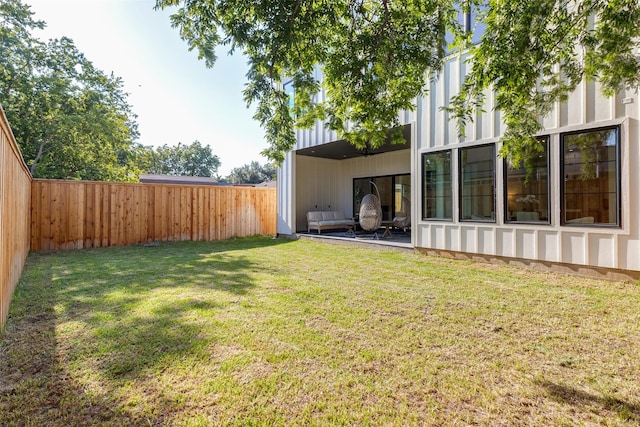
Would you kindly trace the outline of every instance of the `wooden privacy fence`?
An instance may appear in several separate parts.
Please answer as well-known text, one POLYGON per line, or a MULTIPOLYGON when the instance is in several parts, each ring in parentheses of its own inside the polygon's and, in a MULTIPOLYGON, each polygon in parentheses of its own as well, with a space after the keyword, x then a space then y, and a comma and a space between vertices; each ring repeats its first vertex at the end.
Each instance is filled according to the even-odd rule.
POLYGON ((276 189, 270 188, 117 183, 76 181, 33 180, 31 190, 31 251, 44 250, 120 246, 155 241, 199 240, 209 241, 263 234, 267 235, 276 234, 276 189))
POLYGON ((13 292, 22 272, 29 248, 30 207, 31 175, 23 160, 22 156, 11 131, 3 110, 0 107, 0 330, 2 330, 7 317, 13 292))
POLYGON ((263 234, 276 235, 276 192, 274 188, 196 186, 157 184, 139 184, 75 181, 33 180, 20 152, 3 111, 0 106, 0 331, 4 328, 12 296, 23 270, 29 250, 47 250, 127 245, 155 241, 196 240, 217 240, 263 234))

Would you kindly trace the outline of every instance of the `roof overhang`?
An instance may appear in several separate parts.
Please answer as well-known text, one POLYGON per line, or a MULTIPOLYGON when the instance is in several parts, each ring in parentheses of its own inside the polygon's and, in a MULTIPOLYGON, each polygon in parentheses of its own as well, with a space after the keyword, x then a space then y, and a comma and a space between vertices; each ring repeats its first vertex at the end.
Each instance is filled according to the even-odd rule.
POLYGON ((306 148, 300 149, 295 151, 297 155, 301 155, 313 157, 317 157, 337 160, 341 160, 366 156, 402 150, 410 149, 411 133, 409 124, 402 127, 402 133, 406 143, 402 144, 392 144, 389 137, 384 145, 375 149, 358 149, 352 144, 345 140, 341 140, 306 148))

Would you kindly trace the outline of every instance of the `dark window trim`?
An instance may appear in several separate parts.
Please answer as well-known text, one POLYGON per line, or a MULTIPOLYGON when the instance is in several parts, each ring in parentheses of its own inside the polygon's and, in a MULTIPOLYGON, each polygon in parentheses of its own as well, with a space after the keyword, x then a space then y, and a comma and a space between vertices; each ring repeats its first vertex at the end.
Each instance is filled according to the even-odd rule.
POLYGON ((560 136, 560 197, 560 226, 573 228, 577 227, 581 228, 585 227, 592 228, 621 228, 622 220, 621 197, 621 181, 622 177, 621 166, 621 126, 619 125, 585 129, 561 133, 560 136), (564 159, 565 137, 567 136, 592 132, 604 131, 602 130, 616 130, 616 209, 617 215, 615 224, 591 223, 566 223, 565 218, 565 163, 564 159))
POLYGON ((473 222, 497 224, 496 206, 497 192, 497 176, 496 165, 497 167, 496 156, 497 152, 495 143, 490 143, 486 144, 482 144, 464 147, 458 149, 457 163, 458 171, 458 222, 473 222), (494 190, 493 199, 493 206, 494 218, 490 219, 463 219, 461 211, 462 207, 463 191, 462 192, 463 180, 462 153, 466 150, 485 147, 491 146, 493 150, 493 192, 494 190))
POLYGON ((548 136, 540 136, 536 139, 544 140, 547 146, 547 151, 546 155, 547 159, 547 203, 548 217, 546 221, 528 221, 508 220, 508 193, 507 191, 508 187, 507 172, 508 174, 508 163, 506 159, 503 162, 503 214, 504 224, 524 224, 547 225, 551 225, 552 210, 551 203, 551 154, 550 156, 551 150, 550 137, 548 136))
POLYGON ((454 190, 453 180, 454 166, 454 155, 452 149, 444 149, 440 150, 427 152, 421 154, 420 177, 421 192, 420 197, 420 212, 423 221, 446 222, 453 222, 454 218, 453 208, 454 190), (449 176, 451 187, 451 218, 424 217, 425 192, 424 171, 424 156, 435 154, 449 152, 450 168, 449 176))

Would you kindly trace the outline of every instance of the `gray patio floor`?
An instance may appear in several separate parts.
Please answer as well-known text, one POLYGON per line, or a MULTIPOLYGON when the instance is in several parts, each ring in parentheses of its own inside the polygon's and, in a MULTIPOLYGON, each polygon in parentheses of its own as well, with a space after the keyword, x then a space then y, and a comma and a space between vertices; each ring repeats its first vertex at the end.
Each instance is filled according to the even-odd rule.
POLYGON ((382 237, 384 229, 378 231, 378 238, 376 239, 373 233, 358 231, 355 234, 342 231, 324 231, 320 234, 314 231, 310 233, 297 233, 297 238, 321 240, 333 243, 338 243, 355 245, 384 247, 413 250, 411 243, 411 237, 410 232, 404 232, 400 230, 392 230, 390 237, 382 237))

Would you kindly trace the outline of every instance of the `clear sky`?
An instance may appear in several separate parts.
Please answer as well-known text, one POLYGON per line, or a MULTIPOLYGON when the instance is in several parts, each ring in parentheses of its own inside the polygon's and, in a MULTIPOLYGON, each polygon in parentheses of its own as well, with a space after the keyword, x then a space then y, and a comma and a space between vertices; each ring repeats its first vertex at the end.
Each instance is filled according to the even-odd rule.
POLYGON ((213 153, 219 157, 222 163, 218 173, 224 177, 234 168, 255 160, 263 164, 268 161, 258 153, 266 147, 263 131, 253 119, 254 107, 247 108, 242 96, 247 68, 246 59, 237 53, 232 56, 227 55, 226 49, 219 50, 217 64, 211 69, 206 68, 204 62, 199 60, 195 51, 189 52, 186 43, 181 40, 177 29, 171 28, 168 11, 154 11, 154 0, 23 0, 35 14, 35 18, 47 22, 47 29, 35 34, 43 40, 65 36, 72 38, 81 52, 101 70, 123 78, 129 102, 137 116, 141 144, 150 146, 189 144, 196 140, 211 147, 213 153))

